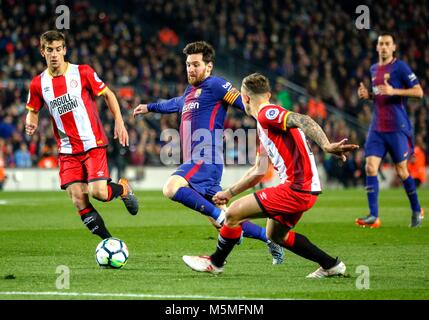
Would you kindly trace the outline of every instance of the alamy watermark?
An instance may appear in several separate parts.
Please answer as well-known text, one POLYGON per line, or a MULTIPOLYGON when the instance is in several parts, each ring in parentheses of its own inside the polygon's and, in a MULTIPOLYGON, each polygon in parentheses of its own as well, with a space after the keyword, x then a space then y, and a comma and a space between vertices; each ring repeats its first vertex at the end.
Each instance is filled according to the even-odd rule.
POLYGON ((60 5, 56 7, 55 12, 55 13, 60 15, 56 18, 55 24, 57 29, 59 30, 66 29, 70 29, 70 10, 68 6, 64 5, 60 5))
POLYGON ((55 285, 58 290, 70 289, 70 268, 67 266, 63 265, 59 265, 56 269, 56 274, 60 274, 59 275, 56 280, 55 285))
POLYGON ((355 13, 360 15, 355 19, 355 25, 358 30, 366 29, 370 29, 370 10, 368 6, 366 5, 360 5, 356 7, 355 12, 355 13))
POLYGON ((360 265, 356 267, 356 271, 354 272, 359 275, 358 276, 356 280, 355 285, 358 290, 366 289, 366 290, 370 289, 370 274, 369 267, 365 265, 360 265))
MULTIPOLYGON (((193 130, 191 121, 183 121, 181 127, 180 132, 175 129, 166 129, 161 132, 160 139, 163 145, 160 150, 160 161, 165 165, 177 165, 189 162, 195 163, 203 160, 205 164, 222 164, 231 165, 236 164, 240 165, 255 164, 256 154, 258 152, 257 129, 246 129, 240 128, 235 130, 229 129, 216 129, 212 130, 201 128, 193 130)), ((271 157, 279 152, 275 146, 268 138, 268 130, 263 130, 262 138, 265 136, 267 153, 260 154, 260 158, 265 158, 269 155, 271 157)))

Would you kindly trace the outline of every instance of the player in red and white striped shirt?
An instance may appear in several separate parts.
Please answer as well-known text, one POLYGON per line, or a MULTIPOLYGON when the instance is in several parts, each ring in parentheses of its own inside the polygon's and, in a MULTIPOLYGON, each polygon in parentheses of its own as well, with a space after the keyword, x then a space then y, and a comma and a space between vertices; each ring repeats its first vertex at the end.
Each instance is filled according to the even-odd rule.
POLYGON ((256 218, 268 217, 266 231, 270 240, 303 257, 318 263, 321 267, 306 277, 313 278, 318 278, 336 275, 344 275, 346 268, 343 262, 337 258, 333 258, 310 242, 305 236, 291 231, 301 217, 303 213, 311 208, 317 200, 317 196, 321 191, 321 187, 315 160, 306 139, 306 135, 316 142, 324 151, 335 155, 345 161, 345 153, 360 148, 356 145, 345 144, 347 139, 331 144, 320 126, 308 116, 292 112, 269 102, 271 96, 269 82, 267 78, 260 74, 255 73, 243 79, 241 90, 242 99, 247 113, 257 119, 258 134, 264 151, 258 155, 256 163, 245 176, 225 191, 218 192, 213 199, 216 204, 221 205, 225 204, 234 196, 256 185, 263 177, 268 167, 267 154, 280 177, 281 182, 278 186, 265 188, 233 202, 226 212, 225 222, 221 229, 216 250, 211 256, 184 256, 183 260, 188 266, 197 271, 216 273, 222 272, 226 258, 240 238, 242 229, 241 224, 249 219, 256 218))
POLYGON ((27 104, 26 131, 27 135, 33 135, 37 129, 40 110, 45 104, 50 112, 55 137, 58 144, 61 188, 67 190, 84 223, 90 231, 104 239, 112 236, 104 225, 103 220, 90 202, 88 194, 99 201, 110 201, 120 196, 128 210, 134 216, 138 210, 138 203, 126 178, 121 178, 118 183, 111 182, 107 164, 106 148, 108 141, 98 114, 95 97, 103 95, 107 104, 115 119, 114 137, 119 139, 121 145, 128 146, 128 134, 123 121, 118 102, 114 94, 98 76, 94 70, 88 65, 76 65, 65 61, 66 47, 65 35, 57 31, 47 31, 40 37, 41 55, 46 59, 47 69, 32 79, 27 104))

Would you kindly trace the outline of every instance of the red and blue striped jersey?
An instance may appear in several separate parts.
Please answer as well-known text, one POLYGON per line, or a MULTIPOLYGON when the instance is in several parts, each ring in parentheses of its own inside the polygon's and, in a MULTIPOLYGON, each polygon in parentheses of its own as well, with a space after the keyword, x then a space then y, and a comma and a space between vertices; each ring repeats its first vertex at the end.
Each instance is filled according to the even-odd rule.
POLYGON ((240 93, 231 83, 224 79, 216 76, 209 76, 197 86, 189 85, 186 89, 183 96, 173 98, 164 102, 148 104, 148 110, 152 112, 163 113, 169 113, 180 112, 181 116, 180 133, 183 162, 203 160, 206 163, 210 163, 223 164, 223 130, 228 106, 232 105, 244 111, 244 106, 242 102, 240 93))
POLYGON ((380 132, 406 131, 409 135, 412 131, 412 127, 406 111, 406 97, 398 96, 391 96, 379 94, 378 86, 385 84, 385 79, 394 88, 399 88, 404 89, 411 88, 419 83, 416 76, 405 62, 394 58, 389 64, 383 65, 375 64, 371 66, 370 70, 372 83, 372 87, 374 95, 374 108, 373 117, 370 129, 380 132))

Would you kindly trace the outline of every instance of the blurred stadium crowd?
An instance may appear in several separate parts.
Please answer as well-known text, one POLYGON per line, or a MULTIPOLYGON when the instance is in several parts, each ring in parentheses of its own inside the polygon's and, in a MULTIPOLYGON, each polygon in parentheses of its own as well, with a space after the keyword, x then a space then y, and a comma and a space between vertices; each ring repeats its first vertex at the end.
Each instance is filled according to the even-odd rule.
MULTIPOLYGON (((261 70, 271 78, 274 100, 288 109, 308 114, 318 121, 332 140, 349 137, 349 141, 363 146, 366 129, 371 119, 371 103, 357 100, 357 88, 361 80, 369 87, 369 66, 378 60, 375 45, 378 30, 394 30, 397 34, 399 58, 406 60, 418 77, 425 92, 424 100, 408 102, 409 114, 415 128, 417 145, 423 156, 427 155, 429 95, 429 31, 426 23, 429 19, 429 4, 427 0, 421 2, 392 0, 371 2, 371 30, 357 30, 354 23, 356 16, 353 1, 346 4, 333 0, 319 1, 274 1, 218 0, 209 2, 189 0, 175 1, 159 0, 110 2, 102 9, 101 2, 65 1, 71 12, 71 27, 65 31, 68 41, 67 60, 73 63, 91 65, 116 94, 120 102, 130 135, 130 149, 121 148, 113 139, 109 147, 110 165, 122 170, 128 165, 161 165, 159 153, 163 145, 159 138, 161 130, 168 128, 177 128, 181 117, 176 114, 166 115, 150 114, 141 119, 133 119, 132 111, 138 104, 166 99, 182 94, 187 85, 184 58, 180 51, 185 43, 198 40, 205 40, 213 44, 218 54, 214 72, 221 71, 239 87, 239 76, 221 59, 226 56, 237 66, 247 65, 249 71, 261 70), (305 89, 296 91, 287 86, 288 80, 305 89)), ((0 0, 0 167, 55 167, 56 146, 47 111, 43 111, 37 134, 30 138, 24 134, 25 107, 29 83, 33 77, 45 69, 45 63, 39 52, 39 34, 55 27, 55 2, 34 1, 0 0)), ((336 179, 346 186, 359 184, 364 175, 364 160, 362 148, 344 164, 323 155, 314 145, 315 153, 323 164, 330 179, 336 179)), ((254 121, 240 112, 231 110, 225 128, 254 128, 254 121)), ((112 134, 112 118, 103 101, 99 98, 100 113, 107 133, 112 134)), ((238 158, 238 152, 247 152, 238 148, 225 155, 230 158, 238 158)))

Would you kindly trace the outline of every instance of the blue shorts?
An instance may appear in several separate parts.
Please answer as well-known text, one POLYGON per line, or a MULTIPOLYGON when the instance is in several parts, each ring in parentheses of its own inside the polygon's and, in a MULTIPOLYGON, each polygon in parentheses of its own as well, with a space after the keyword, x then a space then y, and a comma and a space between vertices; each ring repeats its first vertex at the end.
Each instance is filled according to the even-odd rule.
POLYGON ((213 196, 219 191, 223 190, 220 185, 222 176, 223 169, 223 165, 215 164, 205 164, 204 161, 199 161, 197 162, 189 163, 185 163, 179 166, 176 170, 172 175, 177 175, 181 176, 188 182, 190 186, 200 194, 205 197, 211 198, 213 196))
POLYGON ((414 150, 414 146, 412 137, 401 131, 393 132, 379 132, 370 130, 365 144, 365 157, 371 156, 375 156, 379 157, 383 159, 388 151, 391 156, 393 161, 396 164, 408 159, 413 154, 414 150))

